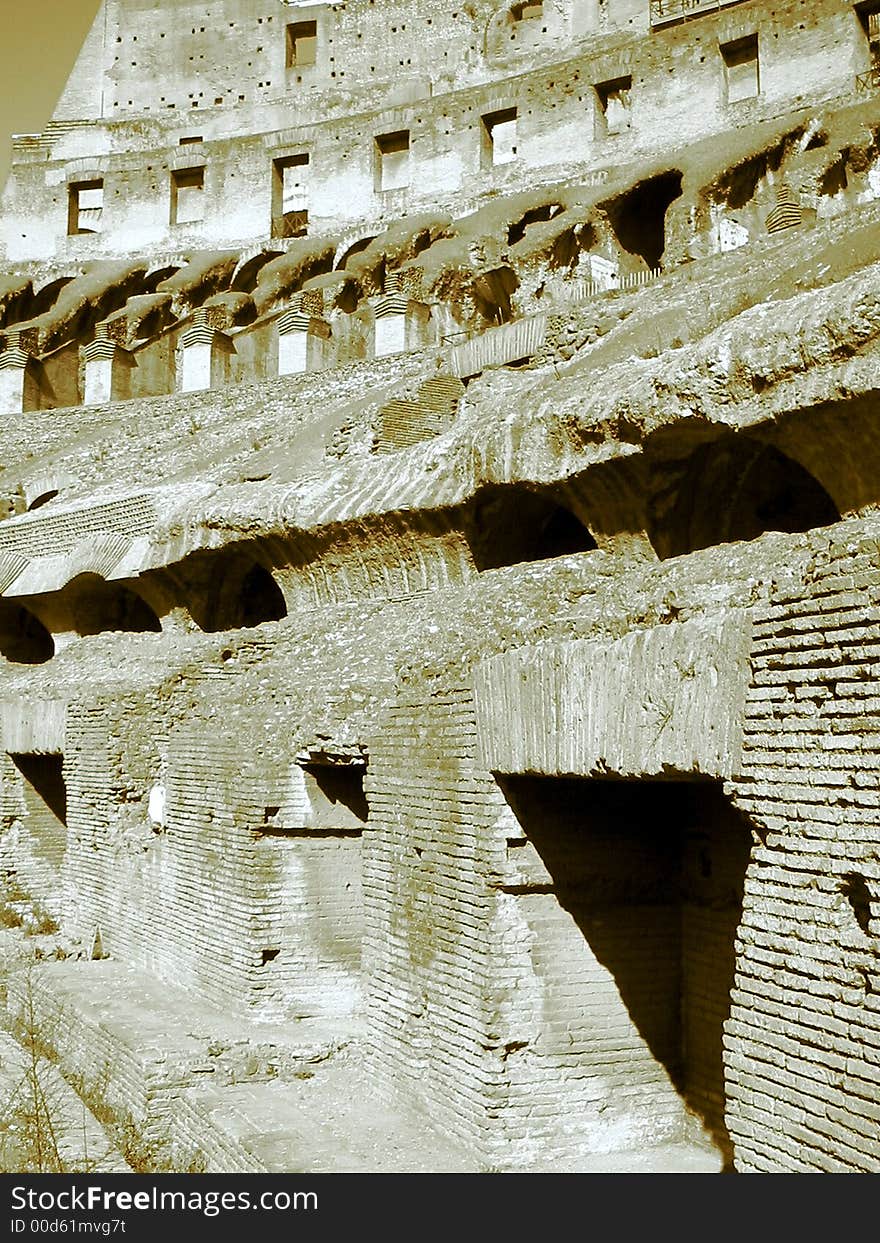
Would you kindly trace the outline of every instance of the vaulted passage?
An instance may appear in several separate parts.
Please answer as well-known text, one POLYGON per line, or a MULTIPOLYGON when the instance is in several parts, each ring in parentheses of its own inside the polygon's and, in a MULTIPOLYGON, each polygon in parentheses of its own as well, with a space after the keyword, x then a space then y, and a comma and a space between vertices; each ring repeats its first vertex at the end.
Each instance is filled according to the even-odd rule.
POLYGON ((803 467, 774 447, 744 436, 729 436, 697 449, 689 458, 671 468, 668 488, 655 498, 654 545, 661 557, 674 556, 723 543, 754 539, 768 531, 801 532, 838 522, 841 515, 825 488, 803 467))
POLYGON ((50 660, 54 654, 54 642, 51 634, 35 615, 15 601, 0 599, 0 654, 13 663, 24 664, 39 664, 50 660))
POLYGON ((645 181, 606 205, 607 213, 621 246, 629 253, 641 257, 652 270, 659 265, 666 246, 666 214, 670 204, 682 194, 682 173, 671 171, 645 181))
POLYGON ((509 852, 537 852, 531 871, 536 880, 515 890, 522 916, 534 935, 533 967, 542 996, 540 1036, 534 1049, 548 1071, 558 1067, 561 1116, 579 1109, 579 1092, 591 1100, 590 1077, 608 1102, 606 1124, 647 1144, 686 1137, 688 1110, 708 1128, 724 1155, 730 1155, 724 1119, 725 1094, 721 1041, 734 980, 735 944, 752 841, 747 820, 726 800, 720 785, 712 782, 634 782, 517 777, 504 779, 501 786, 527 838, 509 852))
POLYGON ((121 584, 107 581, 96 575, 88 574, 76 578, 70 589, 75 626, 79 636, 95 635, 106 632, 161 632, 161 624, 157 616, 141 597, 121 584))
POLYGON ((193 618, 202 630, 213 633, 231 629, 255 627, 265 622, 280 620, 288 615, 283 594, 271 574, 266 568, 240 553, 231 552, 200 560, 198 567, 198 583, 188 604, 193 618))
POLYGON ((593 550, 598 546, 589 531, 570 510, 560 504, 552 497, 517 487, 486 488, 477 497, 466 523, 465 531, 477 569, 481 571, 593 550))

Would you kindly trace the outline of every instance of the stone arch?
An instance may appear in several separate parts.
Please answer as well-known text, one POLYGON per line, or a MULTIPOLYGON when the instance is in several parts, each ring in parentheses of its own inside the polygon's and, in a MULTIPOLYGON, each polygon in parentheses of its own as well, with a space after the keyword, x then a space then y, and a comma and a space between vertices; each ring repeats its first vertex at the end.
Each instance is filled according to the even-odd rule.
POLYGON ((287 616, 287 606, 282 592, 270 570, 258 560, 240 550, 221 550, 195 559, 187 578, 189 583, 188 604, 190 615, 201 630, 210 633, 242 628, 251 628, 266 622, 280 620, 287 616))
POLYGON ((55 646, 51 633, 36 615, 17 600, 0 598, 0 654, 12 663, 29 665, 45 663, 55 655, 55 646))
POLYGON ((465 533, 476 568, 481 571, 593 550, 598 546, 591 533, 574 513, 554 495, 514 485, 504 487, 494 486, 484 487, 475 497, 466 514, 465 533))
POLYGON ((139 633, 158 633, 162 628, 159 619, 153 610, 140 595, 123 583, 105 579, 95 573, 84 573, 76 577, 66 588, 73 626, 77 634, 82 637, 108 632, 139 633))
POLYGON ((769 531, 796 533, 828 525, 840 520, 840 513, 823 485, 804 467, 775 447, 747 436, 725 435, 694 450, 687 459, 677 462, 672 488, 668 473, 666 489, 655 496, 651 538, 660 557, 675 556, 720 544, 752 540, 769 531), (658 517, 660 507, 666 516, 658 517))
POLYGON ((375 240, 377 235, 360 236, 354 240, 348 239, 339 245, 334 260, 334 271, 344 271, 348 262, 351 258, 365 250, 375 240))
POLYGON ((682 195, 683 174, 677 170, 670 170, 640 182, 624 193, 602 204, 620 246, 631 256, 643 260, 649 269, 656 269, 660 265, 666 246, 666 214, 673 202, 682 195))

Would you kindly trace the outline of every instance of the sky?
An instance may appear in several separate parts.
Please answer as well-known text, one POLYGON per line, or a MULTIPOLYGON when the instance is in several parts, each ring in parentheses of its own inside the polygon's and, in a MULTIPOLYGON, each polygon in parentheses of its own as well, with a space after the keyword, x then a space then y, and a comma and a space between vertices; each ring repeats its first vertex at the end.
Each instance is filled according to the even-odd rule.
POLYGON ((99 5, 99 0, 0 0, 0 17, 2 21, 2 38, 0 42, 0 186, 7 176, 11 133, 39 132, 48 120, 99 5))

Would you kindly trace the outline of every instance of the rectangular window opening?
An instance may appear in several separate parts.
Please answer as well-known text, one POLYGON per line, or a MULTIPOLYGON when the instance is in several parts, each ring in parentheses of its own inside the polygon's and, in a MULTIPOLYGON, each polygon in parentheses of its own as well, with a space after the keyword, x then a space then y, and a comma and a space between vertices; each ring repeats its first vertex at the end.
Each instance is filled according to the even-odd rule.
POLYGON ((760 91, 760 77, 758 51, 758 36, 756 34, 720 46, 725 72, 725 79, 727 102, 732 103, 751 98, 756 98, 760 91))
POLYGON ((311 808, 313 829, 329 831, 359 831, 366 825, 369 810, 364 790, 365 768, 363 764, 340 765, 315 763, 303 765, 306 794, 311 808))
POLYGON ((518 113, 515 107, 490 113, 482 117, 483 142, 482 146, 483 166, 488 167, 513 162, 517 156, 517 125, 518 113))
POLYGON ((872 2, 858 5, 856 11, 862 28, 869 45, 872 63, 876 66, 880 61, 880 0, 870 0, 872 2))
POLYGON ((68 235, 96 234, 101 232, 104 190, 103 180, 94 180, 69 185, 68 235))
POLYGON ((619 134, 631 128, 631 101, 632 77, 628 75, 597 85, 595 89, 598 100, 600 124, 598 136, 619 134))
POLYGON ((286 29, 286 65, 288 69, 312 66, 316 64, 317 54, 317 21, 305 21, 289 24, 286 29))
POLYGON ((525 2, 513 4, 510 10, 513 21, 517 23, 526 21, 539 20, 543 18, 543 0, 525 0, 525 2))
POLYGON ((298 154, 273 160, 272 179, 272 237, 289 238, 306 236, 308 229, 309 195, 309 171, 310 159, 308 154, 298 154))
POLYGON ((24 779, 30 792, 29 798, 37 799, 36 806, 44 808, 49 816, 59 825, 67 826, 67 800, 66 787, 63 774, 63 755, 56 754, 9 753, 12 761, 24 779))
POLYGON ((400 131, 390 134, 376 137, 377 161, 377 189, 384 191, 405 188, 410 184, 410 131, 400 131))
POLYGON ((171 224, 178 224, 198 222, 204 219, 204 179, 205 169, 200 168, 172 171, 171 184, 171 224))

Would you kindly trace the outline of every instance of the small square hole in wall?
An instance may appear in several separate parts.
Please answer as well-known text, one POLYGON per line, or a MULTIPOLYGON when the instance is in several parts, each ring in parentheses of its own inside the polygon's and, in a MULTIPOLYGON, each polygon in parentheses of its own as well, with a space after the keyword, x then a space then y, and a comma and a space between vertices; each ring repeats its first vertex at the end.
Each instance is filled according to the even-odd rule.
POLYGON ((595 89, 598 104, 596 134, 597 138, 619 134, 631 128, 631 100, 632 78, 629 74, 597 85, 595 89))
POLYGON ((317 21, 305 21, 289 24, 286 29, 286 66, 289 69, 316 65, 317 53, 317 21))
POLYGON ((756 34, 719 46, 724 66, 726 99, 729 104, 756 97, 760 91, 760 77, 758 47, 758 35, 756 34))
POLYGON ((170 219, 172 224, 179 224, 197 222, 204 219, 204 177, 205 171, 203 167, 194 169, 176 170, 171 174, 171 210, 170 219))
POLYGON ((482 125, 482 165, 486 167, 509 163, 515 160, 517 155, 517 124, 518 110, 514 107, 484 115, 481 119, 482 125))
POLYGON ((410 131, 399 131, 394 133, 376 137, 376 188, 381 191, 404 188, 410 184, 410 131))
POLYGON ((104 191, 104 180, 93 180, 86 182, 76 183, 69 185, 68 212, 68 235, 96 234, 101 232, 104 191))

